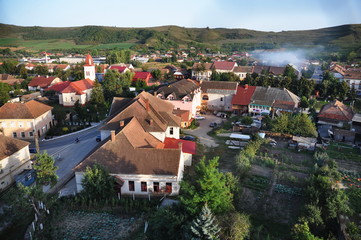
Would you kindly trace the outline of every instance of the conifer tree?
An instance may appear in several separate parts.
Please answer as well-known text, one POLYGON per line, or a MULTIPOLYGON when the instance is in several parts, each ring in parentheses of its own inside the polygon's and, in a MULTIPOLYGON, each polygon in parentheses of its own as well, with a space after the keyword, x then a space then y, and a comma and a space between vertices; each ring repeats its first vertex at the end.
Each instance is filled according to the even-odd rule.
POLYGON ((219 239, 219 235, 220 229, 216 223, 215 224, 215 219, 211 211, 208 207, 206 203, 202 208, 201 212, 198 217, 194 220, 193 221, 191 226, 191 230, 195 237, 195 238, 192 239, 209 240, 215 240, 219 239))

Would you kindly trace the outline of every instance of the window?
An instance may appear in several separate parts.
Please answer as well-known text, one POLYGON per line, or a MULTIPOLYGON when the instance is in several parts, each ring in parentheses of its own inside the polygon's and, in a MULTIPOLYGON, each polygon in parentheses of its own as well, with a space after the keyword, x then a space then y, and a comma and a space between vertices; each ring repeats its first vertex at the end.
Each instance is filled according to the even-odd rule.
POLYGON ((33 137, 33 132, 29 132, 29 137, 33 137))
POLYGON ((154 192, 159 192, 160 188, 159 190, 159 182, 153 182, 153 188, 154 192))
POLYGON ((129 187, 129 191, 135 191, 134 181, 129 181, 128 183, 129 187))
POLYGON ((168 100, 174 100, 174 98, 171 94, 168 98, 168 100))
POLYGON ((205 95, 201 98, 204 100, 209 100, 208 95, 205 95))
POLYGON ((21 132, 21 137, 24 138, 25 138, 25 132, 21 132))
POLYGON ((171 136, 172 134, 173 136, 174 131, 173 127, 170 127, 170 132, 169 130, 171 136))
POLYGON ((16 138, 17 138, 17 133, 15 132, 13 132, 13 137, 16 138))
POLYGON ((20 128, 24 127, 23 126, 23 123, 22 122, 18 122, 19 129, 20 128))
POLYGON ((222 98, 221 96, 220 101, 223 101, 223 97, 222 98))
POLYGON ((172 183, 166 183, 166 191, 167 193, 171 193, 172 191, 172 183))
POLYGON ((141 191, 143 192, 147 192, 147 182, 141 182, 141 191))

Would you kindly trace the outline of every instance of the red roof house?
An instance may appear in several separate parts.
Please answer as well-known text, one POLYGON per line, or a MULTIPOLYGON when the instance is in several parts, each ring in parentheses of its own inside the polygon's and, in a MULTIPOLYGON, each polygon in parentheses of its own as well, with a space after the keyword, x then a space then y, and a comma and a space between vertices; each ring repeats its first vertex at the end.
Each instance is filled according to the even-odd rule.
POLYGON ((134 72, 135 74, 132 80, 135 84, 136 81, 143 81, 145 82, 147 86, 151 86, 157 84, 159 84, 159 82, 155 82, 153 81, 153 77, 151 73, 147 72, 134 72))
POLYGON ((125 72, 129 70, 128 68, 124 66, 113 65, 108 68, 108 69, 112 70, 113 69, 120 71, 118 72, 121 73, 125 72))
POLYGON ((65 106, 74 106, 75 102, 79 100, 79 103, 83 105, 90 100, 90 97, 91 93, 94 83, 95 82, 89 79, 84 79, 78 81, 72 82, 66 87, 61 91, 61 95, 59 95, 59 103, 65 106))
POLYGON ((337 100, 334 100, 334 101, 327 104, 322 107, 318 115, 318 123, 321 124, 328 124, 340 127, 342 127, 344 123, 348 123, 351 122, 354 115, 354 112, 349 107, 345 105, 341 102, 337 100))
POLYGON ((61 82, 57 83, 46 89, 45 90, 45 91, 49 91, 52 90, 56 92, 60 93, 66 88, 70 85, 71 82, 69 81, 63 81, 65 82, 61 82))
POLYGON ((232 109, 239 112, 240 113, 247 112, 248 110, 248 105, 250 104, 251 100, 251 99, 256 88, 256 86, 250 86, 246 84, 246 85, 237 87, 237 91, 232 100, 232 109))
POLYGON ((62 81, 61 79, 57 77, 42 76, 39 76, 35 77, 29 82, 28 87, 29 91, 43 90, 59 82, 63 82, 62 81))
POLYGON ((232 72, 235 67, 237 67, 237 63, 235 62, 220 61, 216 61, 215 63, 214 61, 212 68, 218 72, 232 72))

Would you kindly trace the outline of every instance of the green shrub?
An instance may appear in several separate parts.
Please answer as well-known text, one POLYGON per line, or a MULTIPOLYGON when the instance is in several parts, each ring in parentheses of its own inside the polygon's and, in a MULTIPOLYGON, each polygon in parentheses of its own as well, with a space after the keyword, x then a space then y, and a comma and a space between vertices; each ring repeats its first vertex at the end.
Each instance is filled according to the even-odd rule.
POLYGON ((69 128, 67 127, 63 127, 62 130, 64 132, 69 132, 69 128))

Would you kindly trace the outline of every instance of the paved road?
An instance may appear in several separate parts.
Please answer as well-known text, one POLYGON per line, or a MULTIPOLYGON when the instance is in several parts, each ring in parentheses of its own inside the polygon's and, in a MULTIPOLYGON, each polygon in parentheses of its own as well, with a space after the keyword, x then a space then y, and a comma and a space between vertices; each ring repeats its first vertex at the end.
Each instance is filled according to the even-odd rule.
POLYGON ((193 130, 189 129, 185 129, 182 131, 186 134, 190 134, 196 136, 200 140, 201 144, 202 144, 208 147, 217 147, 218 145, 215 141, 211 136, 207 135, 208 132, 212 130, 212 128, 208 125, 212 122, 221 123, 222 119, 212 114, 207 114, 209 115, 202 115, 206 117, 205 118, 204 120, 199 120, 197 121, 201 124, 198 128, 193 130))
POLYGON ((59 177, 59 182, 65 175, 69 174, 76 165, 81 162, 85 156, 99 144, 95 139, 98 134, 99 136, 99 126, 90 128, 89 129, 74 133, 69 135, 54 139, 39 141, 40 151, 46 151, 53 156, 56 161, 54 165, 58 166, 57 174, 59 177), (75 140, 78 136, 80 142, 76 144, 75 140), (58 155, 61 159, 57 159, 58 155))

